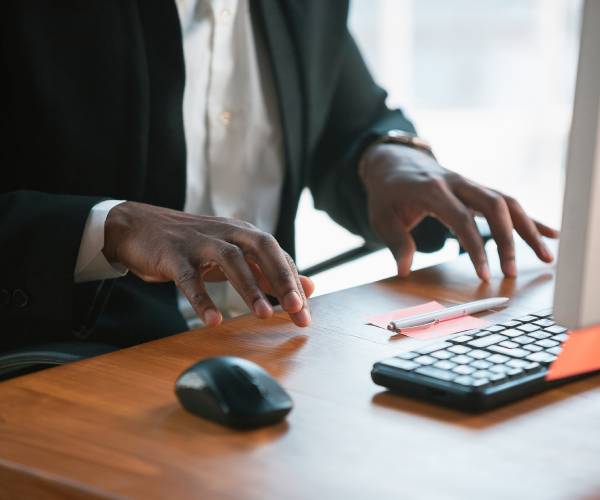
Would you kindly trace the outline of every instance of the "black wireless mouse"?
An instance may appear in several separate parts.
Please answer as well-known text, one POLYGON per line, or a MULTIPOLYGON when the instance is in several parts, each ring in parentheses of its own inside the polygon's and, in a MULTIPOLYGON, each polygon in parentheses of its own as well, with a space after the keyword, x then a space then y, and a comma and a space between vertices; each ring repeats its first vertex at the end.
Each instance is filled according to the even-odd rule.
POLYGON ((195 364, 183 372, 176 381, 175 392, 182 406, 190 412, 223 425, 236 428, 254 428, 279 422, 289 413, 293 405, 289 395, 270 374, 253 362, 238 357, 214 357, 205 359, 195 364))

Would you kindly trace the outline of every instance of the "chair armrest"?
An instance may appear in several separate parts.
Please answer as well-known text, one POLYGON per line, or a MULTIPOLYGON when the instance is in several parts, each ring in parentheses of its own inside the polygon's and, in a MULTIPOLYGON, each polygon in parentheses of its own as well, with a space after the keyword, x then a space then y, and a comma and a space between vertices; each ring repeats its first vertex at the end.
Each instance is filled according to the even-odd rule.
POLYGON ((6 379, 40 369, 72 362, 117 350, 116 347, 100 343, 84 342, 54 342, 0 353, 0 380, 6 379))

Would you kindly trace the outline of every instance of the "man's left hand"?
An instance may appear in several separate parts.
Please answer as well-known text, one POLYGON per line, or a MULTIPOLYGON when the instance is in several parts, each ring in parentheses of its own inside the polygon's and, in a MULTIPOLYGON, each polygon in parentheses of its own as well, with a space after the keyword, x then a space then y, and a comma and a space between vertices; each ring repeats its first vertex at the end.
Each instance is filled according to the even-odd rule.
POLYGON ((395 144, 379 144, 368 149, 363 157, 364 165, 361 176, 367 191, 369 216, 371 224, 376 233, 389 247, 397 261, 399 276, 409 275, 416 246, 410 231, 427 216, 433 216, 454 232, 470 257, 478 275, 484 281, 491 277, 483 242, 475 224, 474 215, 481 214, 486 218, 497 245, 502 271, 506 277, 516 277, 515 253, 513 235, 513 228, 524 239, 542 261, 550 262, 554 259, 541 237, 557 238, 559 232, 530 218, 516 200, 497 191, 482 186, 443 167, 430 155, 417 149, 395 144))

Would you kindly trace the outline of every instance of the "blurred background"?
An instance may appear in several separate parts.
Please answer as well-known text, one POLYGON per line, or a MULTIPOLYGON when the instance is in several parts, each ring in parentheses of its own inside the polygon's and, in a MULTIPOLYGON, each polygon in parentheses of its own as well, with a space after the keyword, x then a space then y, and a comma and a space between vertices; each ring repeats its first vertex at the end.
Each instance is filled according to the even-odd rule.
MULTIPOLYGON (((419 135, 430 141, 441 164, 481 183, 515 196, 533 217, 556 227, 560 225, 565 158, 575 81, 581 4, 580 0, 401 0, 352 0, 349 24, 376 81, 389 92, 389 106, 402 108, 416 125, 419 135)), ((301 269, 362 244, 362 240, 339 227, 323 213, 314 209, 309 191, 303 195, 297 220, 297 262, 301 269)), ((315 276, 317 295, 395 275, 395 263, 387 250, 383 250, 315 276)), ((418 254, 412 266, 416 269, 455 258, 458 253, 457 242, 449 241, 441 251, 431 254, 418 254)))

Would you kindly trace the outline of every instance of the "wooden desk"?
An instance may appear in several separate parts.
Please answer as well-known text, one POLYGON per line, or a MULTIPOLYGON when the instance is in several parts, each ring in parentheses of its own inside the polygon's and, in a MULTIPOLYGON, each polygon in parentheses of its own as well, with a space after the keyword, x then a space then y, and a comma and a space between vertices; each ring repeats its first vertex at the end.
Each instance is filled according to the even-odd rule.
POLYGON ((246 316, 211 330, 198 330, 71 365, 53 369, 0 384, 0 498, 70 498, 128 496, 143 498, 317 499, 414 498, 583 499, 600 497, 600 376, 587 379, 477 417, 395 396, 372 383, 369 374, 373 362, 414 345, 411 339, 389 341, 387 332, 364 324, 365 317, 373 313, 434 298, 449 302, 499 295, 513 295, 511 309, 493 317, 500 320, 550 306, 554 270, 535 261, 528 250, 521 249, 520 277, 512 282, 494 278, 489 285, 479 284, 466 259, 422 271, 403 281, 392 279, 317 298, 312 302, 314 323, 308 330, 295 327, 281 316, 265 323, 246 316), (180 372, 202 357, 224 354, 243 356, 257 362, 274 374, 291 393, 296 405, 285 424, 249 432, 234 432, 186 413, 174 398, 173 383, 180 372))

